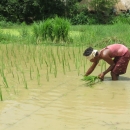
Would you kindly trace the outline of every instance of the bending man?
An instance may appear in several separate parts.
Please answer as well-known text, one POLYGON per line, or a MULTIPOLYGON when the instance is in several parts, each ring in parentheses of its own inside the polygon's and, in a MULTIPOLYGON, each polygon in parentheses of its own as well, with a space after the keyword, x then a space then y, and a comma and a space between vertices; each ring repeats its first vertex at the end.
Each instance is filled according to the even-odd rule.
POLYGON ((130 53, 129 49, 125 46, 121 44, 114 44, 110 45, 100 50, 101 51, 95 50, 91 47, 87 48, 84 52, 83 55, 87 57, 86 58, 90 60, 90 62, 94 62, 93 63, 89 69, 87 71, 85 75, 87 76, 91 74, 99 62, 99 60, 103 59, 105 61, 110 65, 105 71, 98 75, 98 77, 102 80, 103 80, 105 75, 109 72, 111 71, 111 74, 112 80, 118 80, 119 75, 127 73, 126 72, 127 68, 130 58, 130 53))

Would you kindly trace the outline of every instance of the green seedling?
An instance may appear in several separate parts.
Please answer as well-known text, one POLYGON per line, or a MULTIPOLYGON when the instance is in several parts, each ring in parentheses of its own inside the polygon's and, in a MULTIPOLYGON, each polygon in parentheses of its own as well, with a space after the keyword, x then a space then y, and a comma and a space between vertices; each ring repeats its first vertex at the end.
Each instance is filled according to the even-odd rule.
POLYGON ((7 80, 4 74, 3 70, 2 69, 1 73, 3 80, 3 82, 6 88, 10 87, 8 85, 8 84, 7 80))
POLYGON ((25 77, 24 72, 22 72, 23 76, 23 82, 26 89, 28 89, 27 81, 26 81, 25 77))
POLYGON ((30 65, 30 79, 32 80, 33 79, 32 76, 32 70, 30 65))
POLYGON ((62 65, 64 74, 66 74, 65 69, 65 62, 63 58, 62 59, 62 65))
POLYGON ((68 63, 68 70, 71 71, 69 61, 68 63))
POLYGON ((91 87, 93 85, 101 81, 100 80, 97 76, 85 76, 81 79, 86 82, 87 82, 87 85, 91 87))
POLYGON ((20 85, 20 81, 18 73, 17 72, 17 78, 20 85))
POLYGON ((1 101, 3 101, 2 90, 0 86, 0 97, 1 101))
POLYGON ((45 64, 46 62, 47 71, 46 78, 48 82, 49 80, 49 75, 48 68, 48 64, 46 60, 44 58, 45 64))
POLYGON ((40 85, 40 75, 38 67, 37 68, 37 75, 38 85, 40 85))

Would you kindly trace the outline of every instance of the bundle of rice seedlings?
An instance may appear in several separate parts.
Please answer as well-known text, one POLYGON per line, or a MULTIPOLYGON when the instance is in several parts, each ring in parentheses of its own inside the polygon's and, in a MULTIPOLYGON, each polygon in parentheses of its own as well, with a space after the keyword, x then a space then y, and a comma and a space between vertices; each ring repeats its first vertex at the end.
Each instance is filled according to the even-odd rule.
POLYGON ((90 87, 95 84, 101 81, 98 77, 99 76, 83 76, 82 80, 86 82, 89 87, 90 85, 90 87))

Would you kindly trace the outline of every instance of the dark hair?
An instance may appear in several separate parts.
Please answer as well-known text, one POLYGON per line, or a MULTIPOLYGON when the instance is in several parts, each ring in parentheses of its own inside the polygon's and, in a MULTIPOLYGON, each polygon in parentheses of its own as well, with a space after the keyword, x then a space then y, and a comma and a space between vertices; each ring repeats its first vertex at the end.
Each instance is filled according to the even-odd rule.
POLYGON ((98 50, 95 55, 96 57, 98 54, 98 50))
POLYGON ((92 53, 93 49, 94 48, 90 47, 88 48, 84 51, 83 56, 88 56, 92 53))

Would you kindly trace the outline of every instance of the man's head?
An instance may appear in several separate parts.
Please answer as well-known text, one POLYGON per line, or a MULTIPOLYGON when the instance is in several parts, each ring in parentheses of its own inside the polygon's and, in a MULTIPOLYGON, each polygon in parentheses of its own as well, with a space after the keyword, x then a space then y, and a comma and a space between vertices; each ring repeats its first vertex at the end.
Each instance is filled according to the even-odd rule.
POLYGON ((83 56, 84 56, 88 57, 86 58, 90 60, 93 59, 97 54, 98 56, 98 51, 93 49, 94 48, 90 47, 88 48, 84 51, 83 56))

